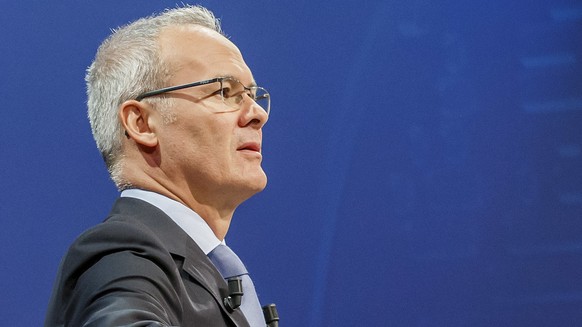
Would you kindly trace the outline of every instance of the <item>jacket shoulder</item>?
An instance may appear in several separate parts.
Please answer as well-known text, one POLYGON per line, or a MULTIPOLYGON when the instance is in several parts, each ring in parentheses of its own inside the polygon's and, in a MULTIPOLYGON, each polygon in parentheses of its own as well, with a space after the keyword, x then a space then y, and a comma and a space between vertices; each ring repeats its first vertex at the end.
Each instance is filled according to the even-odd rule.
POLYGON ((96 319, 101 315, 100 319, 126 319, 127 315, 117 316, 106 309, 114 306, 120 309, 127 305, 125 312, 134 311, 133 316, 137 313, 149 315, 158 312, 155 317, 143 317, 147 320, 154 319, 168 324, 179 319, 181 304, 180 274, 172 255, 157 236, 153 228, 131 217, 113 213, 103 222, 89 229, 76 238, 69 248, 61 263, 59 271, 47 313, 47 325, 57 325, 56 321, 76 322, 80 324, 86 314, 90 315, 92 319, 96 319), (87 312, 88 308, 101 308, 93 312, 87 312))

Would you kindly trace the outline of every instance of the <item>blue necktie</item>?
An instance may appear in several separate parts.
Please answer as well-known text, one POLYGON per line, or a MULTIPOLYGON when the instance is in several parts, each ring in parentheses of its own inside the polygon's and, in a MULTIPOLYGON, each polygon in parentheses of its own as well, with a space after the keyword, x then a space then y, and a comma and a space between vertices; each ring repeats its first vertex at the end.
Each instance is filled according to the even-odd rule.
POLYGON ((223 244, 220 244, 208 254, 208 256, 221 274, 223 278, 227 279, 233 277, 241 277, 244 295, 242 297, 242 303, 240 307, 251 327, 264 327, 266 324, 254 285, 244 265, 238 256, 227 246, 223 244))

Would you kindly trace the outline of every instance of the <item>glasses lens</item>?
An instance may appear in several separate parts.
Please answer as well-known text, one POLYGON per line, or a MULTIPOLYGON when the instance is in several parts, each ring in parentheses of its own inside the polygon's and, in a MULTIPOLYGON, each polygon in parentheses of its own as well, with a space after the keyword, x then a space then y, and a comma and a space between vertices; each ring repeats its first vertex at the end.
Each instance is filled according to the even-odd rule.
POLYGON ((255 86, 249 88, 245 87, 242 83, 237 80, 228 78, 223 80, 221 83, 222 97, 225 104, 231 108, 236 110, 240 109, 243 101, 245 101, 245 93, 250 98, 249 101, 252 99, 268 114, 270 110, 270 97, 268 92, 264 88, 255 86))
POLYGON ((254 95, 254 98, 255 102, 269 114, 270 110, 270 95, 264 88, 260 87, 253 87, 251 89, 254 95))
POLYGON ((221 92, 222 98, 225 104, 232 109, 237 110, 239 109, 242 101, 244 97, 243 97, 245 90, 243 85, 237 81, 233 79, 227 79, 221 80, 221 92))

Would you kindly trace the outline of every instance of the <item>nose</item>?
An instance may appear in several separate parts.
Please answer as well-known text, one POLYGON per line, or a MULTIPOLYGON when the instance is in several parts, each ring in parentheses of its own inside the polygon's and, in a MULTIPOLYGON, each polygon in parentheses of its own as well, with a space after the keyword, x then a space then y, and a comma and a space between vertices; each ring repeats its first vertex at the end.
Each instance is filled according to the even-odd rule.
POLYGON ((241 127, 250 126, 257 129, 261 128, 265 125, 268 120, 268 115, 265 109, 260 106, 251 98, 246 94, 240 111, 239 124, 241 127))

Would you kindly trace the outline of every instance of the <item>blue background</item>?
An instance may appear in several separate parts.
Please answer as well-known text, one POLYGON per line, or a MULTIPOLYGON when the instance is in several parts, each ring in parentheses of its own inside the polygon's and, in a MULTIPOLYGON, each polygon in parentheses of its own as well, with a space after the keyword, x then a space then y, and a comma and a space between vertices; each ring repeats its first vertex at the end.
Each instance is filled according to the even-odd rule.
MULTIPOLYGON (((487 1, 444 0, 440 1, 216 1, 202 1, 222 19, 224 30, 241 49, 258 82, 270 90, 273 101, 272 115, 264 131, 264 167, 269 176, 269 187, 239 208, 227 239, 249 266, 264 302, 277 302, 283 326, 572 326, 582 324, 582 2, 573 0, 487 1)), ((76 236, 105 217, 117 195, 94 145, 86 115, 83 73, 111 28, 176 4, 170 1, 3 1, 0 7, 0 129, 1 179, 0 214, 0 317, 6 326, 41 326, 60 258, 76 236)))

